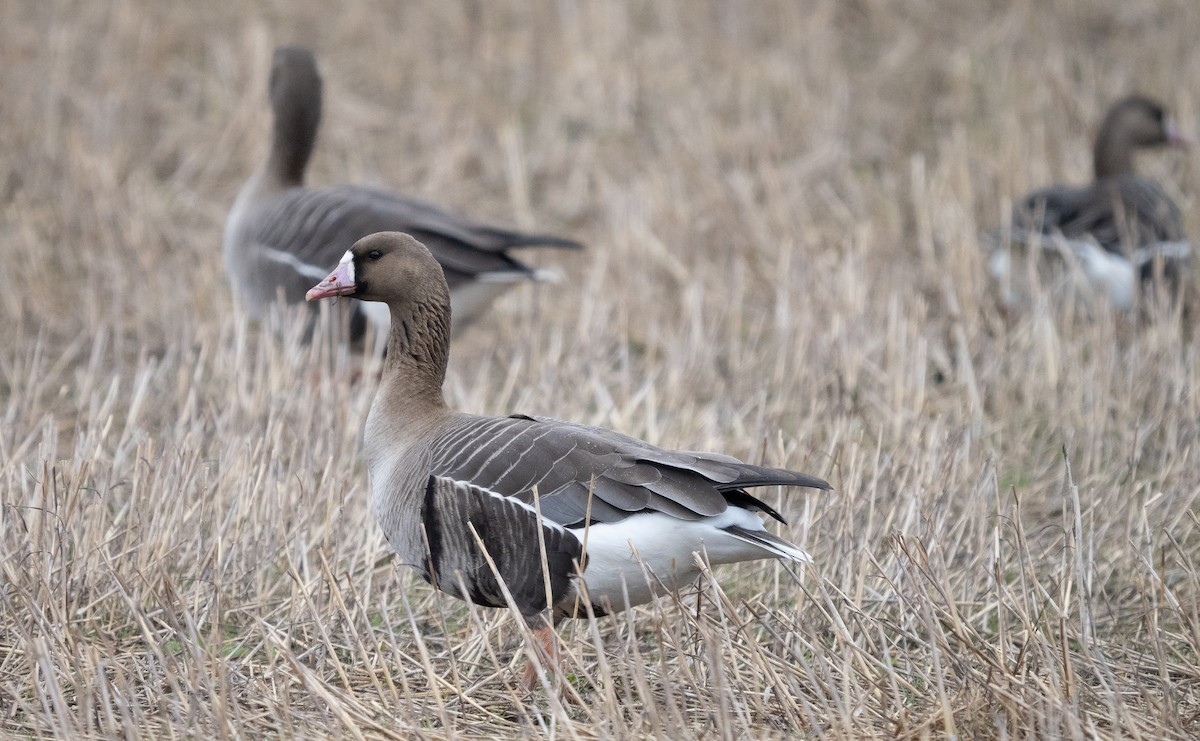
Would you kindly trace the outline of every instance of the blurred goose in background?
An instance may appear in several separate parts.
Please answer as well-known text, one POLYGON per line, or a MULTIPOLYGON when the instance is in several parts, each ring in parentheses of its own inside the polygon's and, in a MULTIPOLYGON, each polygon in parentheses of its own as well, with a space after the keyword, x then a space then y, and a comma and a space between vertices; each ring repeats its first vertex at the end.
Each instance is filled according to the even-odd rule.
MULTIPOLYGON (((1134 94, 1115 103, 1108 112, 1097 134, 1093 155, 1095 182, 1085 186, 1054 185, 1027 194, 1013 209, 1011 241, 1024 248, 1039 248, 1043 254, 1058 256, 1074 266, 1091 292, 1103 294, 1118 309, 1129 310, 1136 305, 1140 284, 1159 279, 1172 288, 1181 277, 1191 254, 1190 245, 1186 240, 1178 207, 1159 185, 1134 173, 1134 154, 1137 149, 1164 145, 1187 146, 1175 121, 1158 102, 1134 94)), ((990 272, 1008 291, 1006 303, 1018 302, 1011 288, 1013 254, 996 233, 991 236, 990 272)))
MULTIPOLYGON (((326 275, 327 269, 359 238, 378 231, 402 230, 419 236, 434 254, 451 289, 456 331, 480 316, 497 296, 516 283, 553 275, 527 267, 507 252, 515 247, 540 246, 576 249, 582 246, 573 240, 542 234, 529 234, 479 223, 449 213, 427 202, 371 188, 355 186, 305 187, 304 174, 316 141, 321 114, 322 84, 313 53, 304 48, 279 48, 274 55, 268 90, 275 123, 268 157, 243 186, 226 221, 223 246, 226 271, 237 300, 255 317, 261 317, 281 293, 286 304, 302 303, 307 289, 326 275)), ((387 334, 387 311, 372 312, 360 302, 352 302, 352 334, 361 337, 367 321, 378 326, 383 337, 387 334)))
MULTIPOLYGON (((497 573, 533 632, 542 657, 554 661, 557 654, 552 622, 593 613, 603 615, 650 601, 653 595, 688 584, 698 576, 697 552, 715 565, 775 557, 799 563, 812 561, 804 550, 765 530, 759 512, 784 522, 778 512, 746 491, 759 486, 795 486, 829 489, 827 482, 807 474, 746 464, 726 455, 672 451, 605 429, 531 416, 487 417, 460 413, 447 408, 442 391, 449 347, 451 302, 446 282, 431 253, 409 234, 387 233, 364 237, 347 252, 332 274, 306 294, 309 300, 343 295, 386 304, 392 319, 382 380, 365 425, 364 442, 374 511, 393 550, 436 588, 479 605, 504 608, 507 602, 497 573)), ((532 688, 537 669, 531 663, 524 684, 532 688)))

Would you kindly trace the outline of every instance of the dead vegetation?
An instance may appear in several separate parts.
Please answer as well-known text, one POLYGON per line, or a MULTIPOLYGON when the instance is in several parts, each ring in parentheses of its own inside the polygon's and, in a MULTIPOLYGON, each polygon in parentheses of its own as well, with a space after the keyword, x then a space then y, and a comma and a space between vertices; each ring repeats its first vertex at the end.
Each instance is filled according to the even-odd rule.
MULTIPOLYGON (((635 2, 365 3, 333 12, 327 4, 72 2, 8 3, 1 12, 0 307, 0 728, 18 737, 904 737, 1193 737, 1200 732, 1200 477, 1196 469, 1200 376, 1190 310, 1143 321, 1107 314, 1076 318, 1036 299, 1021 316, 1000 316, 988 292, 977 234, 999 222, 1015 194, 1052 180, 1086 180, 1092 126, 1112 98, 1136 88, 1164 99, 1196 136, 1200 5, 1182 0, 1104 6, 1082 2, 635 2), (586 254, 540 256, 566 275, 562 285, 514 292, 454 346, 448 394, 459 407, 491 413, 522 411, 598 423, 677 447, 715 450, 827 476, 833 495, 773 494, 817 564, 800 574, 773 563, 721 569, 694 590, 625 616, 566 627, 568 687, 525 700, 515 691, 521 647, 509 615, 469 610, 394 567, 369 512, 358 438, 374 387, 344 350, 268 339, 234 314, 219 260, 224 213, 265 143, 265 77, 272 47, 285 42, 315 46, 326 77, 327 107, 312 180, 383 183, 486 218, 567 233, 589 243, 586 254)), ((1194 236, 1199 173, 1195 153, 1143 161, 1179 202, 1194 236)))

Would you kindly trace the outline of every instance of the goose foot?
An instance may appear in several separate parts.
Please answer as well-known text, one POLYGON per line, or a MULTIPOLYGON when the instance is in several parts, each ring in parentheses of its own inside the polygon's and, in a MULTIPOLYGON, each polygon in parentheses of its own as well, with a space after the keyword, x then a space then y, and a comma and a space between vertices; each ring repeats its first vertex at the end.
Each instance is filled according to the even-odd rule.
MULTIPOLYGON (((547 625, 532 631, 535 647, 535 652, 543 666, 550 672, 561 673, 561 657, 558 647, 556 634, 551 626, 547 625)), ((531 660, 526 666, 522 676, 521 688, 526 692, 532 692, 539 684, 538 665, 531 660)))

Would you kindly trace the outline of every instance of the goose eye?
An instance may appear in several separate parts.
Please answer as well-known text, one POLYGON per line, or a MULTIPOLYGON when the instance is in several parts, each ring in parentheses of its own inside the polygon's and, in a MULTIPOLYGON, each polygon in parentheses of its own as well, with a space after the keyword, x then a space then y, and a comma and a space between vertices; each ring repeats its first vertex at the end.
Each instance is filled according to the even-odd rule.
POLYGON ((366 254, 368 260, 375 261, 382 257, 382 252, 379 250, 371 250, 366 254))

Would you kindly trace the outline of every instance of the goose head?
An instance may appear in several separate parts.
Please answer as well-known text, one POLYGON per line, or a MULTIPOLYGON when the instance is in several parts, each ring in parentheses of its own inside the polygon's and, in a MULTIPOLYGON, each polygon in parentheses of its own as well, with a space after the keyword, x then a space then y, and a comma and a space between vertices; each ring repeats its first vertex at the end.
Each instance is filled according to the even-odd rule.
POLYGON ((308 301, 331 297, 351 297, 359 300, 385 303, 391 312, 384 381, 393 383, 401 407, 410 409, 420 405, 440 409, 445 406, 441 391, 448 359, 451 319, 449 290, 441 267, 426 247, 410 235, 398 232, 381 232, 359 239, 342 258, 331 274, 305 294, 308 301))
POLYGON ((1166 145, 1183 147, 1188 144, 1176 121, 1161 104, 1145 96, 1133 95, 1116 102, 1109 110, 1098 132, 1094 153, 1094 166, 1097 179, 1115 177, 1133 172, 1133 154, 1136 149, 1166 145))
POLYGON ((424 245, 408 234, 397 232, 380 232, 360 239, 345 253, 332 273, 319 284, 308 291, 306 299, 310 301, 333 296, 346 296, 365 301, 379 301, 396 308, 433 303, 448 304, 448 290, 441 266, 424 245))

